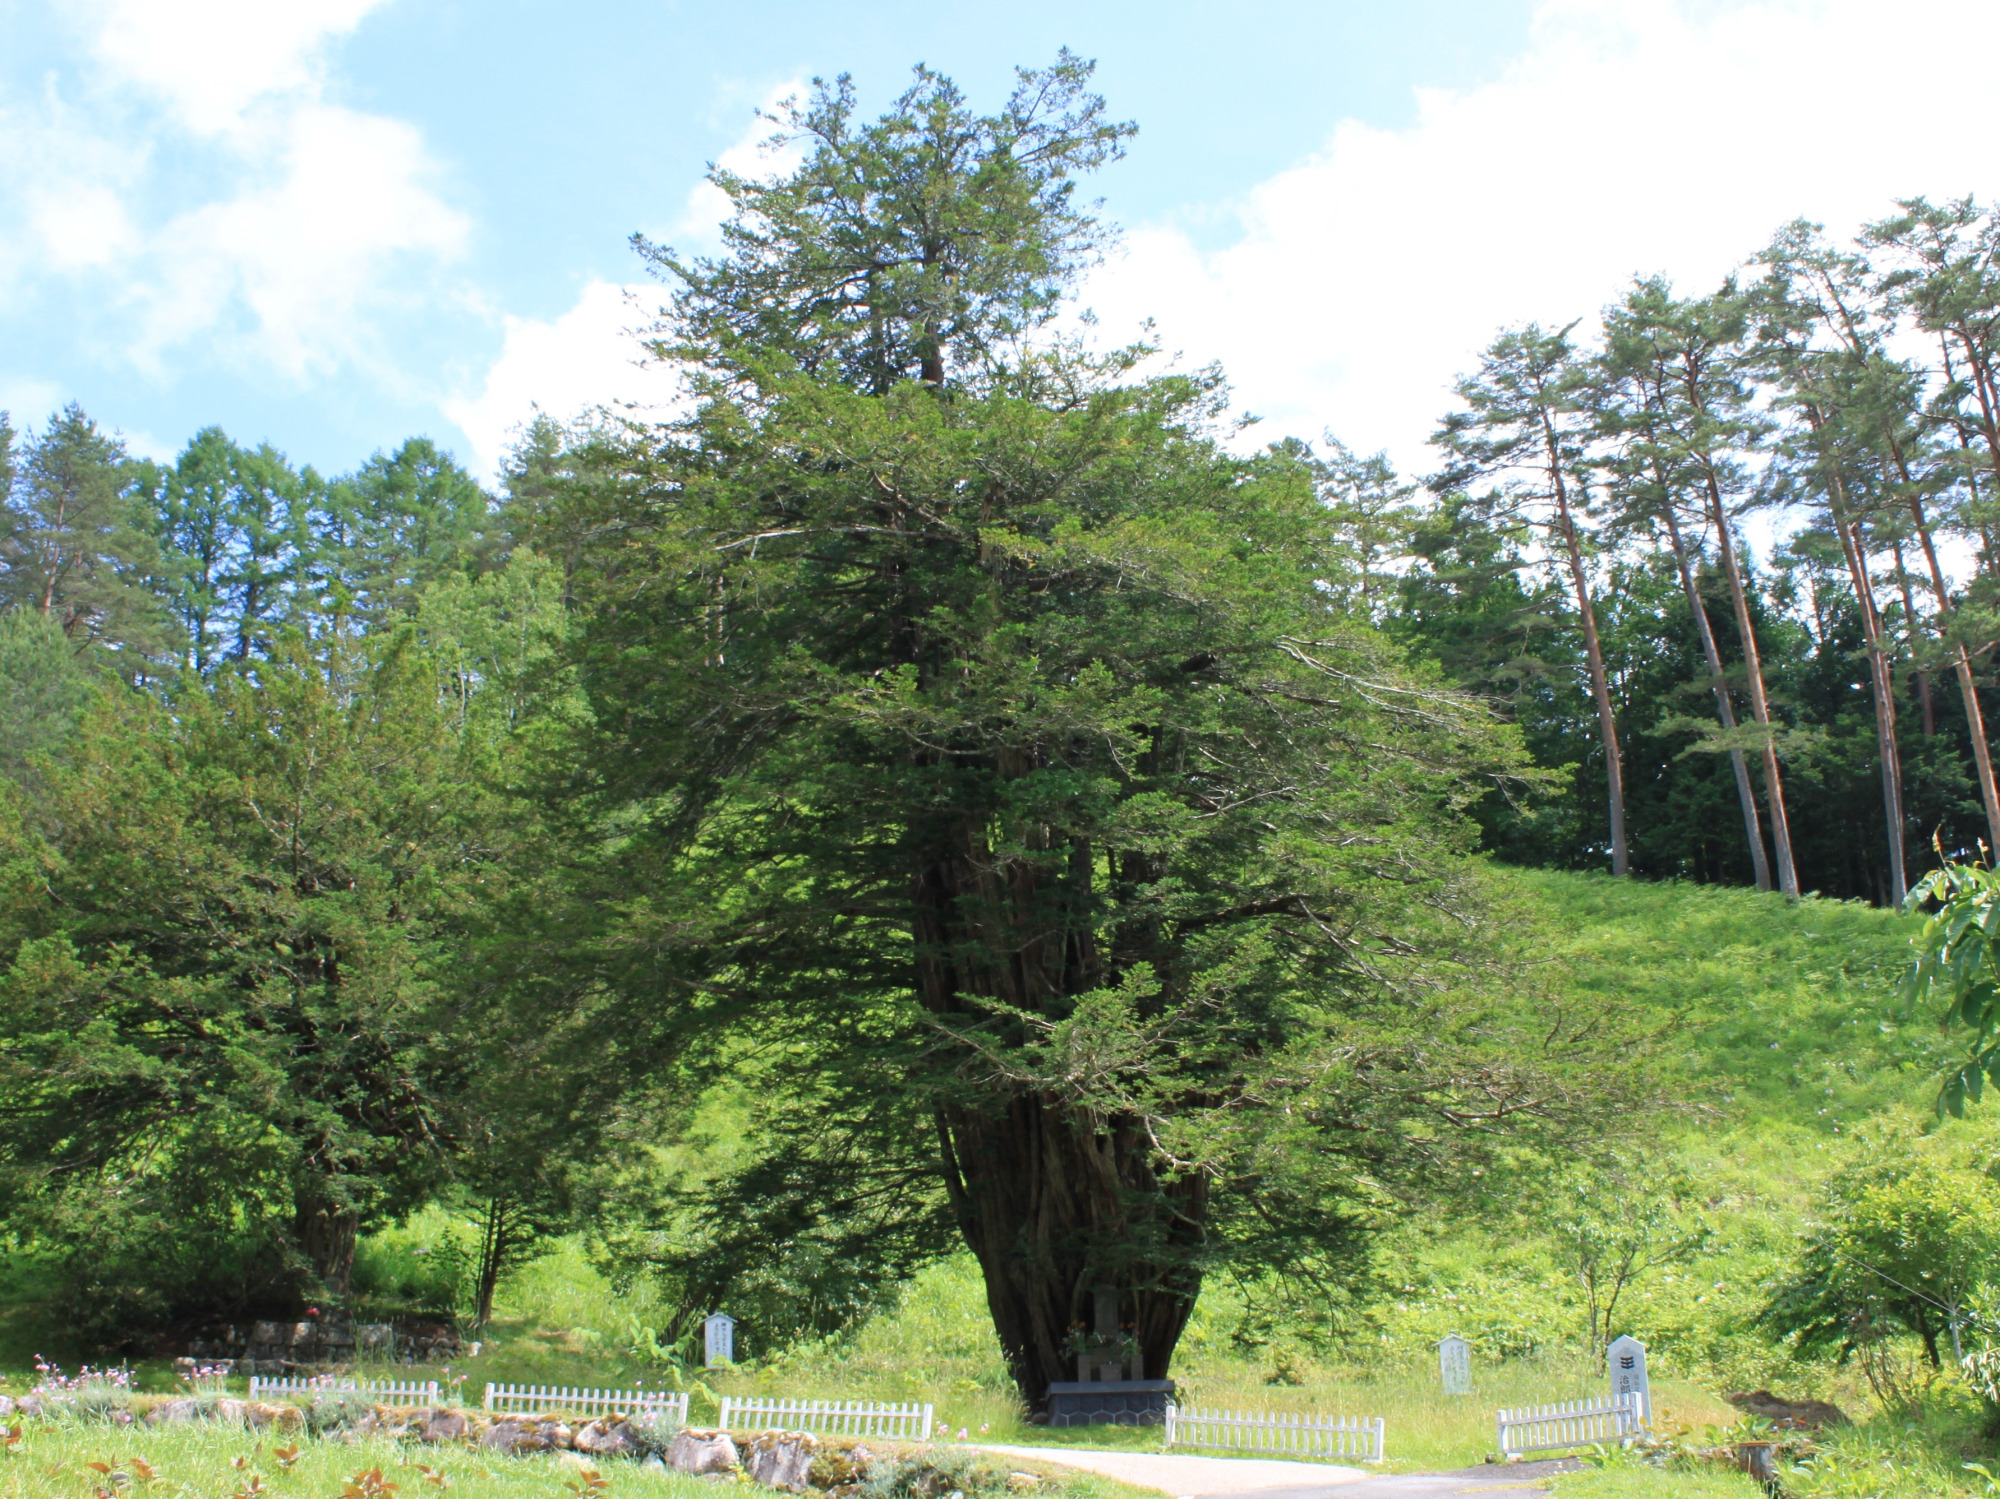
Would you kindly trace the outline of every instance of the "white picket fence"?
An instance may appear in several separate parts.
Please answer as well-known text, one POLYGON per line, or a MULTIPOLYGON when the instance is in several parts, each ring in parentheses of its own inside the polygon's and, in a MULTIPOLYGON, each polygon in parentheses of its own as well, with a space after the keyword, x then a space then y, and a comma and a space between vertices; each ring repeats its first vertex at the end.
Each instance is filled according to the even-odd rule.
POLYGON ((1512 1458, 1532 1452, 1629 1441, 1643 1430, 1645 1424, 1636 1392, 1510 1410, 1502 1409, 1497 1414, 1497 1442, 1503 1458, 1512 1458))
POLYGON ((323 1394, 352 1394, 374 1398, 386 1402, 404 1400, 435 1406, 439 1401, 439 1385, 437 1381, 363 1380, 295 1377, 275 1378, 252 1376, 249 1380, 249 1398, 253 1401, 278 1397, 289 1398, 310 1397, 323 1394))
POLYGON ((721 1397, 717 1426, 726 1430, 788 1430, 845 1435, 922 1439, 931 1436, 934 1423, 932 1404, 844 1400, 721 1397))
POLYGON ((1377 1463, 1383 1459, 1385 1418, 1360 1418, 1276 1412, 1242 1412, 1180 1408, 1169 1402, 1165 1416, 1165 1445, 1321 1457, 1349 1457, 1377 1463))
POLYGON ((482 1408, 494 1413, 559 1412, 598 1416, 613 1414, 664 1416, 686 1425, 689 1395, 684 1392, 651 1391, 487 1383, 482 1408))

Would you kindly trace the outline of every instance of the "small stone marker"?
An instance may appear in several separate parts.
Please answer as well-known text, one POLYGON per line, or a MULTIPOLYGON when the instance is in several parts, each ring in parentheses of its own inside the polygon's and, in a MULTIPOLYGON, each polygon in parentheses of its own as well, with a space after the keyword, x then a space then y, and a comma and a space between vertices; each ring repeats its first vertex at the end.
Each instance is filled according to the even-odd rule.
POLYGON ((714 1367, 733 1363, 733 1338, 734 1318, 719 1312, 707 1318, 703 1324, 704 1338, 705 1366, 714 1367))
POLYGON ((1458 1334, 1451 1334, 1437 1344, 1444 1393, 1448 1395, 1470 1395, 1473 1391, 1469 1356, 1470 1343, 1458 1334))
POLYGON ((1652 1414, 1645 1345, 1629 1335, 1623 1335, 1614 1341, 1607 1350, 1607 1367, 1614 1396, 1636 1392, 1641 1420, 1650 1427, 1652 1414))

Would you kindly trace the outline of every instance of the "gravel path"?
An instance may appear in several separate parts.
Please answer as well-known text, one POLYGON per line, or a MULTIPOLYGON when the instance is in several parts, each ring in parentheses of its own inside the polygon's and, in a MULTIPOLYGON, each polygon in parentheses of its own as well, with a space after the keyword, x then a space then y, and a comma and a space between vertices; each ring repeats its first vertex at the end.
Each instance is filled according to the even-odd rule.
POLYGON ((1490 1494, 1497 1499, 1533 1499, 1546 1494, 1545 1480, 1552 1474, 1581 1466, 1575 1459, 1476 1467, 1443 1473, 1383 1475, 1352 1467, 1295 1461, 1053 1447, 982 1446, 980 1451, 1071 1467, 1165 1493, 1176 1499, 1322 1499, 1345 1499, 1441 1499, 1490 1494))

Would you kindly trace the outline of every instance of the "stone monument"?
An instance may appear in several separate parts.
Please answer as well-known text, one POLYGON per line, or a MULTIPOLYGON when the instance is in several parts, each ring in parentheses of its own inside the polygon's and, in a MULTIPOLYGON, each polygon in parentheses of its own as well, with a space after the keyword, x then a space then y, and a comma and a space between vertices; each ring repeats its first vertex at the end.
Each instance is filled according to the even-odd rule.
POLYGON ((708 1317, 703 1324, 705 1367, 725 1366, 733 1363, 733 1339, 734 1319, 724 1313, 718 1312, 708 1317))
POLYGON ((1645 1345, 1628 1334, 1615 1340, 1607 1349, 1607 1367, 1613 1395, 1636 1394, 1640 1417, 1645 1425, 1650 1426, 1652 1417, 1645 1345))
POLYGON ((1473 1393, 1470 1360, 1470 1343, 1455 1333, 1441 1340, 1437 1345, 1444 1393, 1448 1395, 1469 1395, 1473 1393))
POLYGON ((1119 1294, 1114 1286, 1094 1286, 1092 1330, 1076 1339, 1077 1380, 1051 1382, 1048 1388, 1048 1425, 1061 1427, 1106 1424, 1150 1426, 1164 1424, 1166 1408, 1175 1390, 1171 1379, 1147 1379, 1136 1340, 1122 1332, 1119 1319, 1119 1294))

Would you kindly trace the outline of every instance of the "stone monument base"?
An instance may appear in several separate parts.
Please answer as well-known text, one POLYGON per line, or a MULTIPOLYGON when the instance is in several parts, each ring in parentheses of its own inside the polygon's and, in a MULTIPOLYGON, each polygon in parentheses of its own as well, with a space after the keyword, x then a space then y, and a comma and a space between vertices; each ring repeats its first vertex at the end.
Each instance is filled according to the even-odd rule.
POLYGON ((1176 1390, 1172 1379, 1081 1382, 1052 1382, 1048 1387, 1048 1426, 1061 1427, 1112 1424, 1130 1426, 1155 1426, 1164 1424, 1166 1408, 1176 1390))

